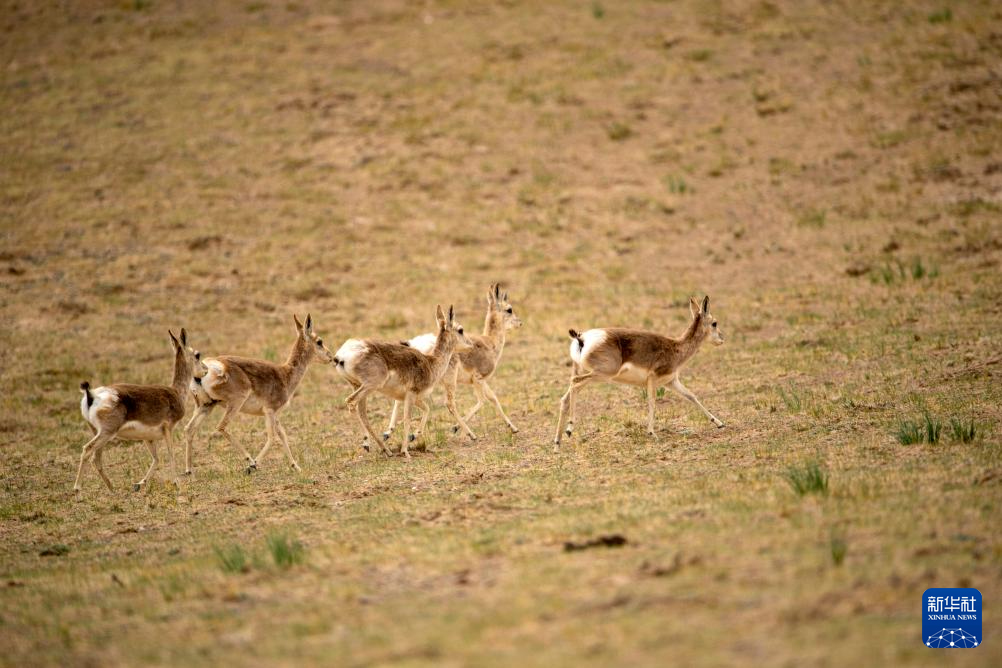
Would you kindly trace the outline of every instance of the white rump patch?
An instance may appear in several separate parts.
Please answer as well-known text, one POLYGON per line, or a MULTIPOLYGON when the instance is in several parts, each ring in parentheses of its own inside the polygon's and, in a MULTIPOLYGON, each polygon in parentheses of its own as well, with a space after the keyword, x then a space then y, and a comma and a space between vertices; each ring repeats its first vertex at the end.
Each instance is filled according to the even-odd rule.
POLYGON ((426 355, 431 355, 437 342, 437 335, 433 333, 427 333, 416 336, 408 341, 409 346, 426 355))
POLYGON ((213 389, 222 383, 227 379, 226 366, 221 360, 211 358, 202 361, 207 370, 205 374, 201 379, 201 392, 197 391, 198 385, 192 382, 191 386, 195 394, 205 403, 212 399, 218 399, 219 397, 213 395, 213 389))
POLYGON ((86 393, 81 399, 81 412, 85 420, 91 424, 96 429, 100 428, 97 418, 97 414, 100 410, 114 406, 118 402, 119 397, 116 391, 110 388, 104 386, 91 389, 91 395, 95 398, 88 410, 87 403, 87 398, 86 393))
POLYGON ((571 340, 570 355, 573 361, 579 365, 582 365, 582 361, 588 357, 590 353, 605 342, 607 338, 607 332, 603 329, 590 329, 578 335, 584 340, 584 346, 579 348, 577 339, 571 340))

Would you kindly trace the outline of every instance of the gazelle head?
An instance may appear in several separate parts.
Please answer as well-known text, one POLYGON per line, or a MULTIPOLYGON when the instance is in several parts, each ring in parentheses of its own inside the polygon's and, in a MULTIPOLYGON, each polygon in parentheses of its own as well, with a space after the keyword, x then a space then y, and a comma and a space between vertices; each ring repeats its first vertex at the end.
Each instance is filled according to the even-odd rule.
POLYGON ((512 305, 509 300, 507 292, 501 292, 500 284, 496 283, 490 287, 488 294, 488 300, 489 308, 498 312, 501 316, 505 330, 514 329, 521 327, 522 323, 521 319, 514 313, 512 305))
POLYGON ((473 345, 471 341, 466 337, 463 326, 455 320, 454 313, 454 307, 450 305, 447 318, 443 311, 441 305, 437 305, 436 310, 436 316, 439 328, 439 340, 444 336, 454 338, 456 351, 463 351, 472 349, 473 345))
POLYGON ((171 342, 172 348, 176 354, 180 353, 184 355, 186 364, 191 368, 193 377, 198 378, 203 377, 208 370, 201 360, 200 352, 188 345, 186 329, 182 327, 180 331, 180 337, 175 337, 172 332, 168 330, 171 342))
POLYGON ((724 341, 718 322, 709 311, 709 298, 707 295, 699 305, 694 298, 690 298, 690 309, 693 319, 700 318, 700 327, 704 335, 709 335, 711 341, 716 345, 722 345, 724 341))
POLYGON ((322 339, 314 332, 311 314, 307 314, 305 323, 301 323, 294 313, 294 320, 297 330, 299 336, 306 345, 311 359, 315 356, 327 363, 334 363, 334 355, 324 344, 322 339))

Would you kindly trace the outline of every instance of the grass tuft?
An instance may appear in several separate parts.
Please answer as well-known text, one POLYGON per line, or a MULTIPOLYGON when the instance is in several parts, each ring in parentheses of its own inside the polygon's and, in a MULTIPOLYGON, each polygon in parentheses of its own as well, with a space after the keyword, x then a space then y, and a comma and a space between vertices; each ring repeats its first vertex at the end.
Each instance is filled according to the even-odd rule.
POLYGON ((777 388, 778 393, 786 406, 791 413, 797 413, 801 411, 803 407, 803 401, 799 393, 791 386, 787 391, 782 388, 777 388))
POLYGON ((909 420, 910 421, 903 421, 899 424, 896 436, 899 442, 903 445, 908 445, 917 443, 921 443, 923 439, 923 435, 919 424, 909 420))
POLYGON ((243 547, 237 544, 233 544, 223 547, 217 546, 213 548, 221 570, 225 573, 246 573, 249 569, 248 556, 243 547))
POLYGON ((924 415, 925 439, 930 444, 939 443, 940 435, 942 428, 942 422, 931 416, 927 411, 924 415))
POLYGON ((953 440, 957 442, 968 443, 973 442, 977 436, 977 428, 973 418, 966 422, 961 418, 952 417, 950 420, 950 433, 953 440))
POLYGON ((808 494, 827 494, 829 485, 829 475, 819 462, 811 460, 801 464, 788 467, 784 477, 795 493, 799 496, 804 496, 808 494))
POLYGON ((829 547, 830 552, 834 566, 841 566, 847 554, 848 548, 847 541, 843 533, 833 529, 830 536, 829 547))
POLYGON ((273 533, 268 535, 266 540, 268 549, 276 566, 283 569, 287 569, 294 565, 301 563, 304 559, 304 548, 301 542, 291 538, 287 535, 283 533, 273 533))

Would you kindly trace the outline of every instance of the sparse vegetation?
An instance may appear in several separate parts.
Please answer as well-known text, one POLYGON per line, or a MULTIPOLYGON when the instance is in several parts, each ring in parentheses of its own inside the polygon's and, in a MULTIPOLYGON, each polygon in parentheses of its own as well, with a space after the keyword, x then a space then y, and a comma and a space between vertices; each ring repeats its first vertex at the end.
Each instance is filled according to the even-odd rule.
MULTIPOLYGON (((142 2, 14 2, 2 15, 0 149, 0 450, 0 663, 12 665, 479 665, 917 665, 938 660, 917 638, 917 598, 930 579, 980 588, 987 603, 1002 600, 997 511, 1002 502, 999 213, 998 3, 626 2, 389 2, 142 2), (435 329, 434 305, 453 303, 467 332, 481 331, 486 285, 509 285, 524 327, 512 331, 492 386, 520 431, 509 432, 488 400, 473 424, 477 441, 457 437, 438 388, 419 452, 410 461, 363 450, 345 383, 329 365, 313 365, 285 410, 285 429, 302 474, 290 472, 278 439, 252 474, 225 437, 209 438, 222 411, 205 420, 192 453, 193 475, 132 493, 151 461, 143 443, 114 445, 103 454, 113 493, 89 467, 80 495, 69 491, 89 431, 80 419, 78 383, 168 382, 166 329, 184 326, 201 353, 287 359, 293 315, 311 312, 331 350, 353 335, 396 341, 435 329), (726 344, 705 347, 682 369, 681 380, 727 423, 721 430, 670 389, 657 405, 656 438, 648 435, 641 392, 595 384, 580 394, 573 436, 552 452, 556 412, 569 378, 567 329, 620 325, 679 335, 686 326, 688 295, 709 293, 726 344), (562 546, 611 536, 628 542, 566 552, 562 546), (938 444, 927 444, 926 409, 939 426, 938 444), (963 526, 930 523, 959 508, 963 526), (949 6, 952 18, 932 25, 927 16, 949 6)), ((263 419, 239 414, 226 431, 256 455, 268 437, 263 419)), ((968 661, 1002 666, 1002 645, 993 634, 968 661)), ((372 395, 367 410, 381 433, 390 401, 372 395)), ((477 399, 460 385, 457 406, 465 414, 477 399)), ((177 429, 174 452, 183 471, 183 432, 177 429)))
POLYGON ((897 439, 901 445, 909 445, 923 442, 923 433, 920 424, 910 420, 899 422, 897 433, 897 439))
POLYGON ((829 477, 825 468, 817 460, 810 460, 800 464, 789 466, 784 476, 793 491, 799 496, 804 496, 808 494, 816 494, 827 495, 829 485, 829 477))
POLYGON ((266 541, 267 547, 274 564, 280 568, 285 569, 289 568, 302 562, 305 556, 305 552, 302 543, 284 533, 279 532, 268 534, 266 541))
POLYGON ((977 427, 973 419, 965 420, 961 418, 950 417, 950 433, 953 440, 962 443, 971 443, 977 438, 977 427))
POLYGON ((232 574, 248 572, 249 568, 249 561, 248 556, 243 547, 237 544, 232 544, 224 546, 215 546, 213 550, 220 568, 223 572, 232 574))

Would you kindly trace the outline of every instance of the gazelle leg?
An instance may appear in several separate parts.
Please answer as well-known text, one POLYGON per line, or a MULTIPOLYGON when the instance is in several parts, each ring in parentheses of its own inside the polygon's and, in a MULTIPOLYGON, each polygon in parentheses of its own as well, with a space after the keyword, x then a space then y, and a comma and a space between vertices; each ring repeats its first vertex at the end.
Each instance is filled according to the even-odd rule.
MULTIPOLYGON (((468 435, 470 439, 475 441, 477 437, 470 429, 463 417, 459 413, 455 401, 455 394, 456 384, 454 383, 446 383, 445 387, 446 393, 446 405, 449 412, 453 419, 457 421, 459 428, 468 435)), ((457 431, 454 427, 454 433, 457 431)))
POLYGON ((355 408, 355 412, 364 432, 372 443, 380 445, 387 456, 392 456, 392 452, 386 443, 377 437, 368 419, 366 410, 367 408, 367 398, 368 394, 371 390, 366 388, 365 392, 359 394, 355 408))
POLYGON ((104 431, 100 431, 83 446, 77 474, 74 484, 74 491, 81 491, 81 484, 82 472, 87 460, 93 455, 95 451, 102 447, 114 437, 104 431))
POLYGON ((254 470, 256 470, 259 463, 275 439, 275 430, 274 426, 275 412, 265 407, 264 412, 266 431, 266 441, 256 458, 252 459, 252 464, 247 467, 247 472, 250 473, 254 470))
POLYGON ((390 419, 386 429, 383 433, 383 439, 388 441, 395 428, 397 420, 398 410, 400 402, 394 399, 390 419))
MULTIPOLYGON (((345 404, 350 412, 355 409, 359 400, 359 397, 363 395, 364 385, 359 384, 349 396, 345 398, 345 404)), ((369 393, 366 390, 364 394, 369 393)))
POLYGON ((672 379, 672 386, 675 391, 684 398, 695 404, 710 420, 714 424, 719 428, 723 427, 724 423, 707 410, 701 403, 695 395, 682 384, 677 375, 672 379))
POLYGON ((113 491, 112 485, 103 468, 103 463, 102 458, 104 445, 103 445, 94 450, 93 461, 95 468, 102 479, 108 488, 109 491, 113 491))
POLYGON ((179 486, 178 478, 174 454, 174 445, 172 432, 171 428, 165 425, 163 429, 164 439, 167 446, 170 460, 172 480, 176 486, 179 486))
MULTIPOLYGON (((571 395, 569 409, 569 419, 566 425, 564 433, 569 437, 572 436, 575 423, 576 423, 576 415, 577 397, 576 393, 571 395)), ((577 363, 572 363, 571 381, 573 384, 574 379, 581 374, 581 370, 577 363)))
POLYGON ((430 416, 430 404, 420 397, 415 395, 414 402, 415 406, 422 411, 422 417, 415 435, 412 439, 413 440, 418 436, 424 435, 427 423, 430 416))
POLYGON ((152 459, 149 469, 140 481, 133 484, 133 491, 139 491, 144 485, 149 491, 148 483, 150 477, 157 467, 158 461, 157 448, 156 441, 144 441, 152 459))
POLYGON ((273 413, 272 416, 273 428, 281 442, 284 450, 293 470, 300 472, 302 469, 296 461, 291 450, 284 427, 280 423, 277 413, 273 413))
POLYGON ((653 375, 649 375, 646 384, 646 389, 648 409, 648 434, 656 438, 655 423, 655 396, 656 388, 653 375))
POLYGON ((554 441, 555 449, 559 448, 561 437, 563 433, 564 425, 569 413, 569 407, 575 398, 578 391, 583 387, 597 378, 594 372, 590 372, 586 374, 572 376, 570 384, 568 389, 561 399, 560 406, 557 429, 554 441))
POLYGON ((401 452, 407 459, 411 459, 409 452, 409 442, 411 434, 410 429, 410 413, 414 395, 409 391, 405 396, 403 404, 403 413, 402 417, 403 431, 403 438, 401 452))
POLYGON ((212 411, 215 405, 215 402, 198 407, 184 428, 185 448, 185 475, 192 475, 191 460, 191 454, 194 436, 203 421, 212 411))
POLYGON ((486 381, 481 381, 481 385, 482 391, 494 405, 499 414, 509 427, 512 433, 517 433, 518 429, 504 412, 496 395, 486 381))
POLYGON ((226 429, 227 425, 234 415, 238 413, 248 399, 249 394, 238 401, 227 404, 224 414, 216 428, 215 432, 223 435, 227 440, 230 446, 240 450, 252 467, 256 467, 256 462, 251 456, 244 446, 233 437, 226 429))
MULTIPOLYGON (((464 420, 468 423, 470 422, 483 405, 484 395, 480 381, 474 378, 472 387, 476 397, 476 402, 469 412, 464 416, 464 420)), ((458 428, 454 428, 454 432, 459 430, 458 428)))

